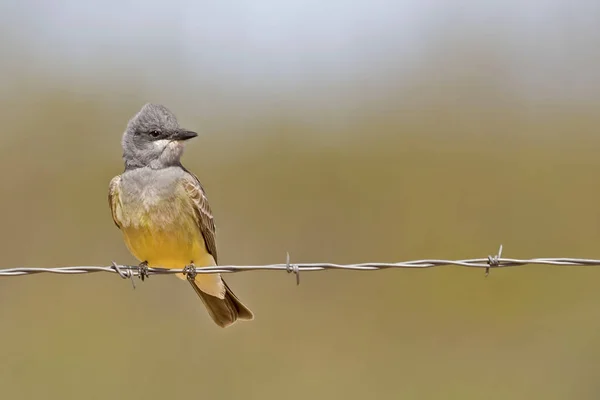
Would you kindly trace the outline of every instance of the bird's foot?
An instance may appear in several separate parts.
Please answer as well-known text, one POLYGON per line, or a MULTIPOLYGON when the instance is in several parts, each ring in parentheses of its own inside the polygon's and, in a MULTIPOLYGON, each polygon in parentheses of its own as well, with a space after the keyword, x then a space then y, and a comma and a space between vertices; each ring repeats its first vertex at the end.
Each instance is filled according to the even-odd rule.
POLYGON ((146 260, 138 265, 138 277, 143 281, 147 278, 149 277, 148 263, 146 260))
POLYGON ((188 280, 192 280, 193 281, 197 274, 195 265, 192 263, 184 267, 183 272, 186 276, 188 280))

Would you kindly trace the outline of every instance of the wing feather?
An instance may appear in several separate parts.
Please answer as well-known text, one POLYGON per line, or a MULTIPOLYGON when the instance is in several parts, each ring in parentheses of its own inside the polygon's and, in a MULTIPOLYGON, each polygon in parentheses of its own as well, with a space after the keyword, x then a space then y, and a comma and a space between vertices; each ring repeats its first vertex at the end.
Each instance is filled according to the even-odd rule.
POLYGON ((191 200, 193 201, 194 208, 198 220, 199 228, 203 236, 207 250, 211 255, 217 264, 216 229, 212 212, 204 189, 198 178, 192 173, 186 170, 188 174, 187 178, 184 181, 184 187, 191 200))
POLYGON ((111 180, 109 185, 108 200, 111 211, 112 217, 115 224, 121 230, 121 226, 118 219, 117 212, 117 207, 119 200, 119 187, 121 176, 117 175, 111 180))

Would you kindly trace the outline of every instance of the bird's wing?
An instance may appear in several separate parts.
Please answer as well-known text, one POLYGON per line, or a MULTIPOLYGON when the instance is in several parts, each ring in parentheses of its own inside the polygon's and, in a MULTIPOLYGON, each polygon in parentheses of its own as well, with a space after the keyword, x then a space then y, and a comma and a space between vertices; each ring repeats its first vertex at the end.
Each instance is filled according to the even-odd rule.
POLYGON ((185 189, 192 202, 198 222, 199 228, 203 236, 208 253, 212 256, 217 264, 216 231, 213 215, 204 190, 199 180, 195 175, 184 168, 184 170, 188 173, 183 183, 185 189))
POLYGON ((120 230, 121 227, 118 219, 117 210, 117 205, 119 201, 119 186, 121 178, 120 175, 114 177, 110 182, 109 186, 108 199, 111 210, 112 217, 115 224, 120 230))

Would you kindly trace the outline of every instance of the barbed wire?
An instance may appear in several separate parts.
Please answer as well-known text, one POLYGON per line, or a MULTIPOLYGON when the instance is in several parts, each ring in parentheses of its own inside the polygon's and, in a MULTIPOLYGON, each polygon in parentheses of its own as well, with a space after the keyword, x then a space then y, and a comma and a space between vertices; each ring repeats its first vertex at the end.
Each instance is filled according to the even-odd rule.
POLYGON ((600 266, 600 260, 594 259, 564 258, 540 258, 522 259, 502 258, 502 244, 497 254, 483 258, 466 259, 460 260, 426 259, 391 263, 375 262, 352 264, 314 263, 291 263, 289 253, 287 255, 286 263, 266 265, 242 266, 225 265, 206 267, 196 267, 191 265, 181 269, 149 268, 143 264, 137 266, 119 265, 113 262, 111 266, 77 266, 46 268, 18 268, 0 269, 0 277, 31 275, 41 273, 64 274, 78 274, 102 272, 117 273, 121 278, 132 279, 137 276, 143 280, 151 275, 183 274, 191 278, 198 274, 223 273, 234 273, 248 271, 285 271, 296 275, 296 284, 300 284, 300 272, 331 270, 345 270, 368 271, 397 268, 429 268, 445 266, 455 266, 485 269, 486 277, 491 269, 530 265, 573 266, 600 266))

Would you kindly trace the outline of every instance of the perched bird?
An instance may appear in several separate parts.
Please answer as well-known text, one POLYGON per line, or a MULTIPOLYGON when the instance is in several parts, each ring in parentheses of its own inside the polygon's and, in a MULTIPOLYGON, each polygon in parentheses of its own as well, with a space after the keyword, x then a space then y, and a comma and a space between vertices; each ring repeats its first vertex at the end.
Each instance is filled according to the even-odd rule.
MULTIPOLYGON (((197 137, 197 133, 181 128, 174 114, 164 106, 156 104, 145 104, 129 122, 122 138, 123 155, 125 171, 111 180, 108 197, 113 219, 118 228, 122 231, 126 245, 132 254, 141 262, 140 267, 155 267, 181 269, 191 266, 201 267, 217 265, 217 255, 214 219, 204 189, 196 176, 183 167, 180 160, 187 140, 197 137)), ((219 274, 199 274, 195 276, 187 274, 187 279, 206 307, 209 314, 217 325, 226 327, 238 320, 253 320, 253 313, 234 294, 219 274)), ((183 273, 176 276, 186 279, 183 273)))

